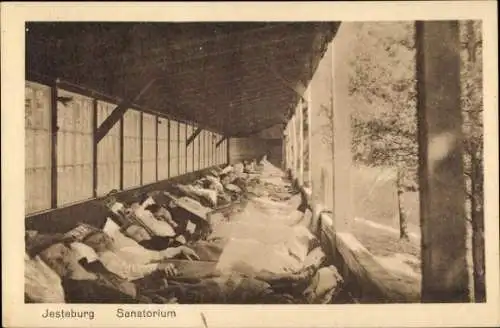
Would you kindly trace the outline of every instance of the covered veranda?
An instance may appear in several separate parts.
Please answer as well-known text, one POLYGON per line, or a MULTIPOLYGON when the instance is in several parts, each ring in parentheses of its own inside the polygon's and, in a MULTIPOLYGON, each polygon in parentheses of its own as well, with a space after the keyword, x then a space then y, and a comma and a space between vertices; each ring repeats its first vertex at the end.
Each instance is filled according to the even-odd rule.
POLYGON ((40 136, 36 141, 48 153, 34 159, 32 167, 27 167, 27 189, 35 188, 37 197, 27 197, 27 224, 30 228, 62 223, 69 215, 75 217, 89 211, 89 203, 115 189, 125 198, 137 193, 160 189, 174 181, 189 180, 207 168, 226 165, 267 155, 270 161, 288 172, 307 200, 313 214, 310 230, 320 238, 324 250, 340 270, 355 298, 363 302, 454 302, 468 300, 465 224, 462 211, 464 201, 460 141, 459 55, 453 50, 458 43, 458 26, 452 22, 417 22, 417 54, 422 240, 422 279, 402 284, 398 276, 377 263, 349 231, 353 200, 350 190, 351 144, 349 107, 345 106, 349 90, 344 49, 349 42, 349 23, 328 22, 300 23, 31 23, 27 25, 26 81, 36 93, 40 91, 47 111, 40 117, 40 127, 29 128, 40 136), (333 158, 330 174, 320 175, 315 171, 314 141, 311 134, 311 112, 326 107, 333 115, 333 158), (444 146, 436 141, 443 135, 455 140, 444 146), (77 116, 68 114, 68 107, 80 112, 77 116))

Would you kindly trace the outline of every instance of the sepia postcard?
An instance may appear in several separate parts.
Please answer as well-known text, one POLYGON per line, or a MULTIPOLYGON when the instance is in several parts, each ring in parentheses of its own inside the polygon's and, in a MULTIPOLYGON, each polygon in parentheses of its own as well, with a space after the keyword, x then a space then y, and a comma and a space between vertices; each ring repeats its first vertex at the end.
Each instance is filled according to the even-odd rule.
POLYGON ((6 327, 452 327, 492 327, 500 325, 498 150, 498 81, 497 4, 493 1, 349 1, 331 2, 1 2, 2 153, 2 324, 6 327))

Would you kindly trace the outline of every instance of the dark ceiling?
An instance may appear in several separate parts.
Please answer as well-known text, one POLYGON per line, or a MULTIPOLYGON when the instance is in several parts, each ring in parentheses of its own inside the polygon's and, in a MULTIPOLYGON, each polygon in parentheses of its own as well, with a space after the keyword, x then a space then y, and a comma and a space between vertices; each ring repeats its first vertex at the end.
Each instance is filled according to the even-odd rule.
POLYGON ((133 99, 145 85, 157 79, 135 104, 142 107, 195 123, 203 127, 231 136, 243 136, 255 133, 274 125, 286 122, 300 97, 292 88, 301 85, 307 85, 328 43, 333 37, 340 23, 308 23, 241 23, 145 23, 37 22, 26 24, 26 65, 27 75, 33 73, 53 79, 57 78, 120 99, 133 99))

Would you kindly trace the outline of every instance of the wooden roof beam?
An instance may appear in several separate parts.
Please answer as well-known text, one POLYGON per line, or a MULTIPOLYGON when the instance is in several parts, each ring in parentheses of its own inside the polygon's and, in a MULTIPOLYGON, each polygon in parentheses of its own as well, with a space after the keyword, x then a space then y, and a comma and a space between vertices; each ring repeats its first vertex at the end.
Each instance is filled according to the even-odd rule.
POLYGON ((222 143, 224 140, 228 139, 228 137, 224 135, 218 142, 217 140, 216 147, 216 148, 220 148, 219 147, 222 143))
POLYGON ((151 87, 159 78, 153 78, 148 84, 144 86, 134 98, 125 100, 120 103, 112 112, 101 124, 97 129, 94 137, 96 143, 99 143, 107 134, 112 128, 123 116, 128 109, 130 107, 142 97, 151 87))
POLYGON ((186 143, 186 147, 190 145, 201 132, 202 130, 201 126, 200 128, 199 126, 187 140, 186 143))

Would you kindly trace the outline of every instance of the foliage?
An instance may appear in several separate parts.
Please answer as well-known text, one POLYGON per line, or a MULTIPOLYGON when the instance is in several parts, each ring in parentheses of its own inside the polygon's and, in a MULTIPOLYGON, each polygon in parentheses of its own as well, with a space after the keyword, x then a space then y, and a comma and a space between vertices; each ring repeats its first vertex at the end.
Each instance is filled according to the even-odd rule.
POLYGON ((464 151, 464 167, 466 182, 466 191, 468 198, 466 209, 466 214, 471 223, 472 233, 472 256, 474 268, 474 298, 476 302, 482 302, 486 300, 485 287, 485 255, 484 232, 484 196, 483 183, 484 179, 483 160, 483 110, 482 73, 482 54, 481 21, 466 21, 460 23, 461 57, 462 61, 461 74, 461 104, 463 112, 464 151))
POLYGON ((412 22, 401 22, 379 23, 362 23, 356 24, 356 40, 350 61, 349 92, 351 98, 353 143, 352 142, 353 160, 371 166, 390 166, 397 167, 401 174, 401 186, 405 189, 415 189, 417 185, 417 171, 418 155, 416 119, 416 94, 414 26, 412 22))
POLYGON ((461 84, 462 88, 461 99, 463 114, 464 148, 464 165, 466 180, 466 190, 468 195, 471 200, 471 206, 477 207, 470 210, 482 212, 483 198, 483 124, 482 115, 483 111, 482 94, 482 55, 481 22, 468 21, 462 23, 460 27, 461 53, 462 64, 461 71, 461 84))
MULTIPOLYGON (((411 189, 417 185, 418 147, 417 141, 415 55, 414 22, 396 22, 394 23, 355 23, 356 32, 351 51, 349 91, 351 100, 353 141, 352 146, 354 160, 370 166, 396 166, 403 179, 399 181, 400 191, 411 189)), ((460 21, 461 89, 461 105, 463 121, 464 169, 467 199, 467 218, 471 221, 473 234, 472 238, 473 248, 475 295, 477 300, 484 300, 484 215, 483 126, 482 54, 481 21, 460 21)))
MULTIPOLYGON (((414 22, 404 22, 365 22, 353 24, 354 33, 350 51, 349 70, 349 85, 350 105, 352 112, 352 148, 354 161, 371 166, 396 166, 402 174, 401 186, 405 189, 417 188, 418 147, 417 136, 416 107, 415 43, 414 22)), ((480 205, 482 197, 483 137, 482 110, 482 63, 481 22, 474 22, 469 25, 465 21, 461 23, 460 33, 462 65, 461 66, 462 103, 464 126, 464 164, 469 196, 479 198, 476 202, 480 205), (472 193, 472 179, 476 185, 472 193), (470 43, 472 32, 475 36, 470 43)), ((331 118, 331 110, 326 106, 321 113, 326 119, 321 127, 323 142, 332 142, 331 118)))

